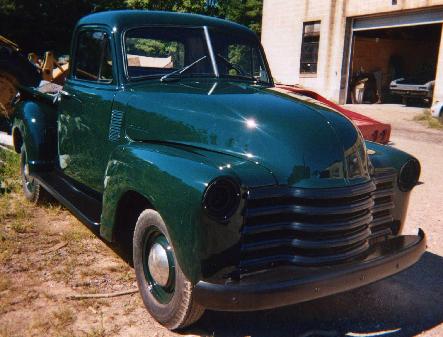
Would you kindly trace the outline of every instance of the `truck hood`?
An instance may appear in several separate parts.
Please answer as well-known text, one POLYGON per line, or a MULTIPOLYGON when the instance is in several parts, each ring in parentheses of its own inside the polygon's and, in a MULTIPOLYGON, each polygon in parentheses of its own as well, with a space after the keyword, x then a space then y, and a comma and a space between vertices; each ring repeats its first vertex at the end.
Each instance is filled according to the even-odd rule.
MULTIPOLYGON (((268 169, 279 184, 310 188, 319 187, 334 187, 357 183, 368 179, 366 156, 363 140, 351 121, 341 114, 317 103, 312 99, 287 95, 269 88, 242 83, 210 80, 198 81, 185 79, 178 82, 161 83, 156 81, 131 86, 125 117, 125 127, 127 136, 133 140, 151 142, 178 143, 224 153, 251 161, 268 169)), ((229 169, 230 165, 226 162, 225 169, 229 169)))

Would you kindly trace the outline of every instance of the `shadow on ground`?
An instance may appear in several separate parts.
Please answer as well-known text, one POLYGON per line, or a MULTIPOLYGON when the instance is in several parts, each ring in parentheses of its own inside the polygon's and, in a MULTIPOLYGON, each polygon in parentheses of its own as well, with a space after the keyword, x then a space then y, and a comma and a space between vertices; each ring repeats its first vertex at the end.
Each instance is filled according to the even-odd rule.
POLYGON ((283 336, 311 337, 318 336, 386 336, 390 337, 413 336, 443 323, 443 257, 427 252, 418 263, 409 269, 393 277, 353 291, 332 296, 322 299, 279 309, 248 313, 240 313, 206 312, 200 321, 190 329, 182 333, 186 334, 193 333, 217 337, 264 336, 262 337, 283 336))

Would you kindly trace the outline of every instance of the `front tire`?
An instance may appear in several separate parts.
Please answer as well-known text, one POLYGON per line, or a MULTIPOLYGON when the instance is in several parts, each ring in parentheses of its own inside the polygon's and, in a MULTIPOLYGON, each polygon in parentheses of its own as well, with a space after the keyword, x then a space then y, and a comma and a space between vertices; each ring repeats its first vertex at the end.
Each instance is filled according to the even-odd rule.
POLYGON ((21 148, 20 159, 20 169, 22 184, 23 191, 26 198, 28 200, 35 204, 40 204, 46 202, 50 200, 50 196, 48 192, 38 183, 39 182, 29 175, 29 167, 28 163, 26 150, 23 144, 21 148))
POLYGON ((140 294, 147 309, 157 321, 169 329, 173 330, 185 327, 197 321, 203 314, 205 309, 193 300, 193 287, 182 271, 176 259, 175 255, 166 226, 159 213, 153 210, 147 209, 140 214, 136 224, 133 240, 133 261, 140 294))

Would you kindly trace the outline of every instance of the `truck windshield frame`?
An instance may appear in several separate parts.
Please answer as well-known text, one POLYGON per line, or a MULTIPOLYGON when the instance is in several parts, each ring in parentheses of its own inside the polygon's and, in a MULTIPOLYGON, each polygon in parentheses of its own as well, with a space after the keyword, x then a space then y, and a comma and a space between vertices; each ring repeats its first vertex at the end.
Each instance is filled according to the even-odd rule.
POLYGON ((202 62, 182 73, 180 78, 223 78, 236 81, 247 81, 256 84, 272 85, 272 78, 261 46, 258 40, 250 34, 239 34, 229 37, 229 41, 237 42, 239 46, 246 47, 245 40, 250 54, 236 52, 233 59, 231 56, 232 52, 227 50, 221 55, 221 46, 226 46, 226 39, 220 40, 224 32, 204 26, 173 26, 154 25, 131 28, 123 33, 123 61, 125 77, 128 82, 135 81, 159 79, 176 72, 188 66, 197 60, 203 58, 202 62), (250 65, 249 71, 244 71, 240 65, 232 60, 240 60, 250 65), (214 51, 214 45, 218 47, 214 51))

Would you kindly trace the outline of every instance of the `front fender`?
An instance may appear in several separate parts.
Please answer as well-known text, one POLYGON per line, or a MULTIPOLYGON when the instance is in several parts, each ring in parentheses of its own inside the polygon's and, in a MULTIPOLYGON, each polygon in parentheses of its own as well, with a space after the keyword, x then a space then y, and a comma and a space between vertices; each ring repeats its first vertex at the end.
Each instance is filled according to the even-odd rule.
POLYGON ((101 224, 101 235, 111 241, 113 234, 117 208, 119 201, 126 192, 133 191, 143 195, 163 218, 167 226, 178 262, 186 276, 192 281, 198 281, 202 274, 202 262, 215 254, 225 251, 238 241, 241 223, 238 216, 224 226, 214 222, 204 222, 201 204, 204 192, 209 182, 220 176, 229 176, 243 186, 266 185, 275 184, 275 179, 266 169, 254 163, 226 155, 188 147, 137 142, 117 148, 112 154, 106 171, 101 224))
POLYGON ((412 159, 416 159, 411 155, 403 151, 397 149, 390 146, 384 145, 369 141, 366 141, 366 146, 369 151, 369 157, 373 166, 377 169, 378 168, 385 168, 389 167, 394 168, 398 173, 401 168, 408 160, 412 159))
MULTIPOLYGON (((375 169, 375 170, 394 169, 398 176, 403 165, 409 160, 417 158, 405 152, 394 148, 390 146, 383 145, 367 141, 366 144, 368 151, 370 160, 375 169)), ((396 179, 394 183, 394 203, 393 216, 399 227, 399 233, 401 233, 405 222, 409 201, 411 191, 405 192, 401 191, 398 186, 398 179, 396 179)))
POLYGON ((56 109, 48 104, 43 102, 26 100, 18 103, 15 108, 14 115, 14 119, 12 131, 14 138, 14 144, 18 144, 18 137, 20 137, 26 148, 30 172, 52 168, 55 160, 57 145, 56 122, 56 109))

